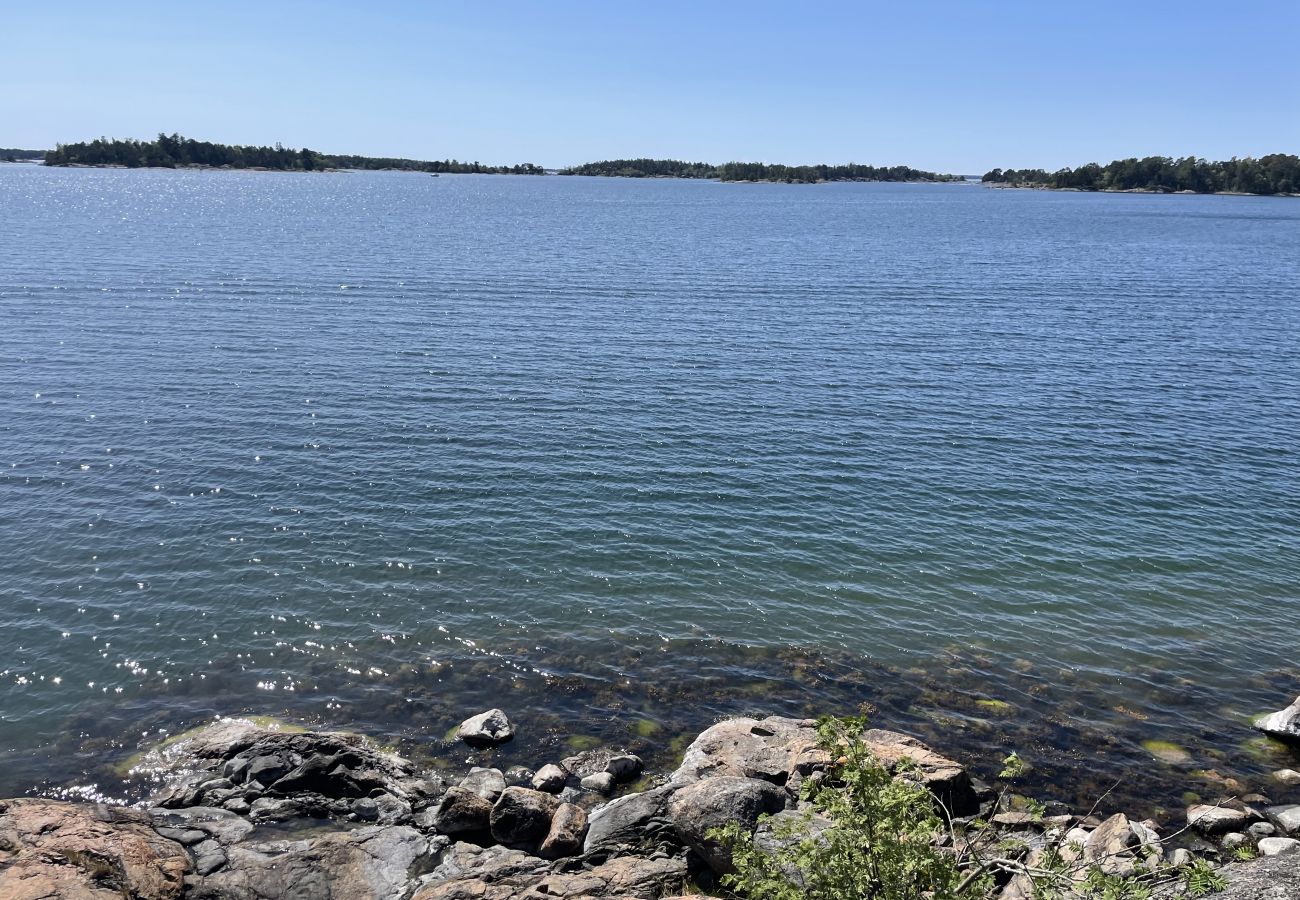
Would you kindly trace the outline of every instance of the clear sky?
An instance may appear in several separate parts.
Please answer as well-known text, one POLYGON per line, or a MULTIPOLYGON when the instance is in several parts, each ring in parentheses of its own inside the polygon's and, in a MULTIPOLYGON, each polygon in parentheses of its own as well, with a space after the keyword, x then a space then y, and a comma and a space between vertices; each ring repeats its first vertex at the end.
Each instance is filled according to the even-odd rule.
POLYGON ((979 173, 994 166, 1063 166, 1133 155, 1195 155, 1214 158, 1300 151, 1300 0, 1188 2, 849 2, 797 3, 395 2, 108 2, 3 0, 0 17, 0 146, 39 148, 98 136, 151 137, 161 130, 219 142, 307 146, 325 152, 557 165, 629 156, 806 163, 906 164, 948 172, 979 173))

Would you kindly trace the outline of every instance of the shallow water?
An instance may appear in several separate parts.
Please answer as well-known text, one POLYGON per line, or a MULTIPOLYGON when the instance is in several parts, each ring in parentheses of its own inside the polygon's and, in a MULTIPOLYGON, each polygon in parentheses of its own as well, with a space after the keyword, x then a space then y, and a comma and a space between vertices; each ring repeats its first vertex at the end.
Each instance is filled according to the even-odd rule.
POLYGON ((7 648, 0 660, 0 794, 102 777, 102 753, 222 711, 285 714, 431 748, 459 719, 491 702, 537 724, 537 746, 521 740, 520 759, 588 731, 613 738, 658 724, 650 753, 678 729, 733 711, 878 708, 877 719, 993 760, 1008 746, 1036 748, 1044 783, 1063 785, 1074 766, 1103 779, 1150 760, 1140 741, 1163 738, 1187 749, 1188 759, 1159 767, 1162 799, 1203 768, 1257 782, 1280 756, 1252 741, 1247 719, 1300 693, 1295 653, 1300 596, 1300 203, 1284 199, 989 191, 963 185, 759 185, 562 178, 72 170, 0 165, 0 600, 7 648))

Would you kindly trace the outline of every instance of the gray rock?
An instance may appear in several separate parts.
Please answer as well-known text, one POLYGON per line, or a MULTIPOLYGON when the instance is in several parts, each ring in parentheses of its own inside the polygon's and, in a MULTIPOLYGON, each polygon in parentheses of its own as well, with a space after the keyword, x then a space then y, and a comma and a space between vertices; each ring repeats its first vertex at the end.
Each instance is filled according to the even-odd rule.
POLYGON ((361 821, 372 822, 377 821, 379 817, 378 804, 372 799, 367 797, 354 800, 350 805, 352 811, 361 821))
POLYGON ((1162 855, 1158 837, 1147 826, 1132 822, 1124 814, 1116 814, 1106 820, 1088 836, 1083 845, 1083 859, 1097 866, 1108 875, 1128 877, 1140 869, 1148 868, 1159 862, 1162 855))
POLYGON ((1239 832, 1230 832, 1223 835, 1220 840, 1223 848, 1230 851, 1248 845, 1250 841, 1246 834, 1239 832))
POLYGON ((568 780, 568 773, 559 766, 552 764, 547 764, 537 771, 531 780, 532 788, 548 793, 557 794, 563 789, 568 780))
POLYGON ((1195 863, 1195 858, 1191 852, 1184 848, 1177 848, 1172 853, 1169 860, 1171 865, 1176 868, 1184 868, 1190 866, 1195 863))
POLYGON ((585 790, 604 795, 608 795, 613 791, 614 783, 614 778, 610 773, 601 771, 587 776, 581 779, 580 783, 581 787, 585 790))
POLYGON ((506 845, 535 848, 549 834, 552 818, 561 803, 552 795, 522 787, 507 787, 490 812, 490 827, 493 838, 506 845))
POLYGON ((1228 883, 1224 891, 1211 895, 1212 900, 1294 900, 1300 896, 1300 854, 1287 853, 1276 856, 1263 857, 1247 862, 1229 864, 1218 870, 1228 883))
POLYGON ((607 772, 615 776, 616 780, 628 780, 641 772, 642 766, 639 757, 629 753, 612 751, 606 748, 598 748, 581 752, 562 759, 560 767, 576 778, 581 779, 600 772, 607 772))
POLYGON ((234 797, 222 803, 222 808, 235 814, 242 815, 248 814, 251 810, 251 806, 249 802, 241 797, 234 797))
POLYGON ((1285 768, 1273 772, 1272 776, 1274 780, 1285 786, 1300 786, 1300 772, 1293 769, 1285 768))
POLYGON ((287 759, 282 754, 270 754, 259 756, 252 760, 247 769, 247 781, 257 783, 267 788, 289 773, 292 767, 287 759))
POLYGON ((671 785, 647 791, 626 795, 604 804, 589 813, 588 831, 584 844, 584 854, 636 852, 654 846, 661 836, 670 833, 675 838, 676 832, 668 818, 667 804, 675 790, 671 785))
POLYGON ((1268 822, 1255 822, 1248 827, 1247 832, 1250 835, 1257 838, 1269 837, 1275 835, 1277 831, 1276 827, 1268 822))
POLYGON ((1300 804, 1271 806, 1267 808, 1267 816, 1276 826, 1286 834, 1300 834, 1300 804))
POLYGON ((1287 742, 1300 742, 1300 696, 1289 707, 1258 719, 1255 724, 1258 729, 1271 736, 1287 742))
POLYGON ((377 821, 381 824, 389 825, 394 824, 408 824, 411 818, 412 809, 409 803, 386 793, 382 793, 373 798, 377 812, 377 821))
POLYGON ((227 863, 226 851, 214 840, 209 839, 195 846, 192 851, 196 873, 201 876, 206 876, 219 869, 227 863))
POLYGON ((696 851, 715 872, 726 873, 732 869, 730 853, 722 846, 708 838, 708 831, 736 822, 753 832, 760 815, 777 813, 786 807, 787 794, 784 790, 762 779, 727 776, 718 776, 695 782, 677 790, 668 803, 668 815, 684 843, 696 851))
POLYGON ((510 786, 530 786, 535 773, 533 770, 521 765, 510 766, 503 774, 507 784, 510 786))
POLYGON ((621 754, 610 757, 606 764, 605 772, 611 775, 616 783, 626 782, 639 776, 645 767, 642 760, 634 754, 621 754))
POLYGON ((577 805, 564 803, 557 808, 552 818, 550 828, 539 849, 539 855, 546 859, 558 859, 581 854, 588 826, 588 818, 585 811, 577 805))
POLYGON ((266 900, 270 898, 294 900, 389 900, 413 894, 423 866, 438 845, 408 826, 367 826, 348 831, 332 832, 310 840, 284 840, 245 844, 226 850, 226 865, 203 877, 186 880, 186 900, 266 900))
POLYGON ((251 804, 249 815, 253 822, 258 823, 280 822, 304 816, 304 807, 298 798, 278 798, 260 797, 251 804))
POLYGON ((1285 854, 1293 854, 1300 851, 1300 840, 1291 838, 1273 837, 1267 837, 1260 840, 1258 844, 1258 850, 1262 856, 1275 856, 1285 854))
POLYGON ((495 803, 507 786, 507 781, 502 772, 494 768, 486 768, 474 767, 461 781, 459 786, 463 789, 471 791, 491 803, 495 803))
POLYGON ((178 810, 155 808, 148 810, 148 815, 155 829, 162 833, 164 829, 172 829, 197 832, 201 835, 200 839, 211 838, 221 845, 228 846, 244 841, 254 831, 254 826, 243 818, 228 810, 216 808, 196 807, 178 810))
POLYGON ((448 790, 441 799, 432 817, 432 825, 438 832, 448 835, 457 835, 488 832, 490 825, 490 817, 494 806, 476 793, 457 787, 448 790))
POLYGON ((1214 806, 1202 804, 1189 807, 1186 812, 1187 823, 1203 834, 1216 835, 1246 828, 1257 817, 1240 804, 1214 806))
POLYGON ((467 719, 458 727, 457 738, 474 748, 483 748, 492 747, 512 740, 515 733, 514 726, 502 710, 494 708, 467 719))
POLYGON ((576 900, 646 900, 680 895, 687 883, 686 863, 680 859, 623 857, 586 867, 557 867, 553 870, 544 860, 501 847, 481 848, 459 844, 454 847, 411 900, 544 900, 549 897, 576 900))

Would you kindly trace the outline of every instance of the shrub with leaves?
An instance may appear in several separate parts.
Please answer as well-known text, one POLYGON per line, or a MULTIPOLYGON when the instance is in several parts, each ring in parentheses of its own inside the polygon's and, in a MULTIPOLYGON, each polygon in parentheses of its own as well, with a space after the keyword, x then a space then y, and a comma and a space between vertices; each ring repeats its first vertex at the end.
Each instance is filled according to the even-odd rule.
POLYGON ((748 897, 770 900, 915 900, 919 897, 947 900, 956 897, 960 876, 954 857, 935 846, 935 840, 945 829, 930 791, 906 777, 895 778, 859 739, 866 725, 863 719, 823 719, 818 725, 818 743, 835 761, 821 781, 806 781, 802 795, 813 807, 801 817, 789 817, 771 827, 772 850, 756 847, 755 837, 735 823, 711 835, 730 850, 736 872, 723 878, 727 885, 748 897), (814 827, 814 813, 829 821, 825 828, 814 827))

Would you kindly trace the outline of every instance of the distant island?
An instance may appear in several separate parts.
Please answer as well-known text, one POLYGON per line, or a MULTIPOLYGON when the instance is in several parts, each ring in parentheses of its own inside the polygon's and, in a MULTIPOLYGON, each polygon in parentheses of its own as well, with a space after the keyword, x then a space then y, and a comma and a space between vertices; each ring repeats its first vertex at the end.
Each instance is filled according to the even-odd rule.
POLYGON ((543 174, 544 169, 531 163, 508 166, 487 166, 477 162, 415 160, 396 158, 380 158, 352 155, 328 155, 306 148, 298 150, 282 147, 228 145, 195 140, 177 135, 159 134, 156 140, 147 141, 100 138, 87 142, 60 144, 54 149, 43 153, 45 164, 51 166, 125 167, 130 168, 155 167, 170 168, 193 167, 295 171, 318 171, 330 169, 391 169, 432 173, 523 174, 543 174))
POLYGON ((0 148, 0 161, 11 162, 38 160, 45 156, 47 151, 41 150, 29 150, 10 148, 0 148))
POLYGON ((982 175, 982 182, 990 185, 1063 190, 1156 192, 1229 193, 1264 195, 1300 194, 1300 156, 1272 154, 1263 157, 1212 161, 1190 157, 1180 158, 1162 157, 1132 158, 1113 161, 1106 166, 1090 163, 1075 169, 1065 168, 1052 173, 1039 169, 994 169, 982 175))
POLYGON ((938 182, 955 182, 965 180, 960 176, 933 173, 905 166, 879 167, 858 164, 790 166, 777 164, 730 162, 721 165, 675 160, 638 158, 594 162, 560 170, 557 174, 611 177, 708 179, 729 182, 817 183, 839 181, 938 182))

